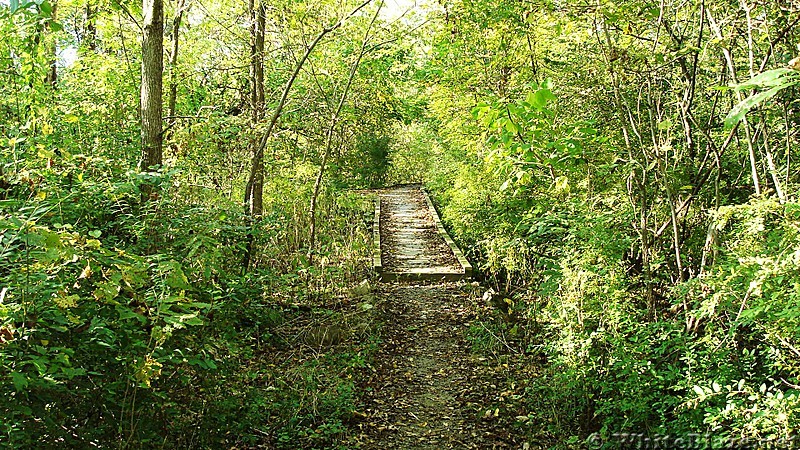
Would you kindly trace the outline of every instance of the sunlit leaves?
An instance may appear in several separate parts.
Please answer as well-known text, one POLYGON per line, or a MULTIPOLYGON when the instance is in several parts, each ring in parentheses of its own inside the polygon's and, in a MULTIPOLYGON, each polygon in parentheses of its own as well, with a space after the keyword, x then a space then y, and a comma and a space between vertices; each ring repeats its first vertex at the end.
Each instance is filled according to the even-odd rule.
POLYGON ((755 76, 749 80, 732 87, 736 90, 740 91, 759 88, 771 88, 786 85, 787 83, 796 82, 800 76, 800 72, 794 69, 784 68, 779 68, 777 69, 769 70, 755 76))
POLYGON ((734 106, 725 118, 724 123, 726 128, 731 128, 744 119, 745 115, 753 108, 758 106, 773 97, 782 90, 800 83, 800 72, 793 69, 781 68, 764 72, 741 84, 734 86, 734 90, 739 91, 754 89, 768 89, 751 95, 734 106))
MULTIPOLYGON (((564 169, 571 170, 576 164, 586 160, 584 153, 584 141, 596 139, 596 130, 588 123, 573 123, 558 116, 556 106, 557 97, 552 93, 549 80, 540 86, 533 86, 533 90, 526 95, 524 100, 515 102, 500 100, 479 103, 472 111, 472 115, 487 129, 487 145, 492 149, 491 158, 501 171, 512 175, 501 186, 501 190, 506 190, 513 186, 518 189, 531 183, 543 174, 552 175, 551 171, 564 169)), ((566 178, 554 179, 556 192, 569 192, 564 183, 566 178)))
POLYGON ((558 99, 554 95, 549 88, 543 85, 543 87, 532 92, 527 95, 526 100, 527 104, 530 105, 539 110, 544 110, 548 102, 554 102, 558 99))

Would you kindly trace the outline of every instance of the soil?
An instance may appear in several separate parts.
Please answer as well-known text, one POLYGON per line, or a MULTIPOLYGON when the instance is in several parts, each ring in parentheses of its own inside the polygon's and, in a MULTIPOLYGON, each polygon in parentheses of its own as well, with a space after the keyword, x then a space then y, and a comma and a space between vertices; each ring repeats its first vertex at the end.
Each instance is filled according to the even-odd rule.
POLYGON ((359 424, 360 434, 354 437, 353 447, 369 449, 442 449, 450 448, 483 449, 528 448, 521 440, 520 426, 515 430, 508 421, 525 413, 520 404, 509 399, 520 389, 509 382, 507 369, 495 359, 483 357, 473 352, 468 338, 470 327, 478 324, 480 317, 490 313, 480 298, 481 291, 476 285, 450 284, 411 285, 387 284, 379 285, 377 294, 380 319, 383 324, 382 343, 375 356, 374 371, 362 387, 365 391, 363 418, 359 424))

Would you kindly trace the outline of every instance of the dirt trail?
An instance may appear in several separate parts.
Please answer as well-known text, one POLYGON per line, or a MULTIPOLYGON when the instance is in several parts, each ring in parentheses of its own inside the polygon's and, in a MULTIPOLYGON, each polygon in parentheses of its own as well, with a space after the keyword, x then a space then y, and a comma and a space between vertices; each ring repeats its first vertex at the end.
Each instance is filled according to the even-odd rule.
POLYGON ((511 430, 493 415, 495 405, 502 395, 504 380, 495 378, 497 373, 486 359, 473 354, 466 334, 482 308, 477 287, 451 284, 422 285, 380 285, 378 295, 384 329, 382 333, 383 341, 377 353, 375 371, 368 384, 364 419, 360 425, 362 433, 357 439, 358 448, 377 449, 443 449, 452 448, 477 449, 522 448, 510 434, 511 430))

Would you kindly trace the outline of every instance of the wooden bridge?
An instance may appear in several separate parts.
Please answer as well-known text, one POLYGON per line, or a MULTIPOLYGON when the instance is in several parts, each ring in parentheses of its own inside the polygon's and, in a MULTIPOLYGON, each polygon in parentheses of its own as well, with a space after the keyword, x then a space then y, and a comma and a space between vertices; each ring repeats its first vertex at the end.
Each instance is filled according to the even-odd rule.
POLYGON ((419 185, 405 185, 380 190, 376 201, 373 231, 374 235, 373 266, 382 281, 456 281, 471 278, 473 268, 445 230, 429 196, 419 185))

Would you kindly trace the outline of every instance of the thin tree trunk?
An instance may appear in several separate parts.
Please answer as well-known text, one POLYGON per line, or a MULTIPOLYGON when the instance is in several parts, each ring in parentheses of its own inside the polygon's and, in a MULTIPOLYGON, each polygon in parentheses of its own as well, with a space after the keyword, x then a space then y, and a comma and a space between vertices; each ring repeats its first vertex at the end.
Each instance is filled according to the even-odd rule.
MULTIPOLYGON (((169 77, 168 100, 168 116, 169 124, 167 128, 169 132, 165 140, 170 141, 174 131, 173 128, 177 123, 176 114, 177 92, 177 77, 176 68, 179 50, 179 44, 180 28, 184 12, 189 8, 186 5, 186 0, 179 0, 176 13, 173 19, 171 34, 171 47, 169 57, 169 77)), ((173 155, 177 150, 177 146, 173 141, 170 145, 173 155)))
MULTIPOLYGON (((253 157, 252 164, 257 170, 254 178, 249 181, 245 191, 253 194, 249 205, 252 218, 260 216, 263 210, 263 152, 258 153, 258 142, 255 136, 256 130, 261 118, 264 102, 264 87, 263 83, 264 75, 263 66, 265 19, 265 6, 261 1, 249 0, 249 6, 251 22, 250 57, 250 81, 251 136, 249 141, 253 157)), ((255 245, 255 237, 252 231, 248 235, 243 264, 244 270, 247 271, 250 265, 255 245)))
MULTIPOLYGON (((325 36, 339 28, 343 22, 353 16, 364 7, 369 4, 372 0, 366 0, 347 15, 338 20, 335 24, 323 29, 310 44, 301 58, 297 63, 292 74, 285 84, 282 94, 271 117, 266 130, 259 143, 253 156, 252 162, 245 194, 244 202, 251 216, 260 216, 263 212, 260 204, 255 204, 253 201, 257 187, 255 181, 263 169, 262 164, 264 151, 271 136, 273 130, 281 114, 286 102, 290 90, 300 71, 313 50, 325 36)), ((263 194, 259 191, 258 195, 263 194)))
MULTIPOLYGON (((641 251, 643 282, 645 286, 645 298, 650 315, 655 314, 655 297, 653 288, 651 262, 651 253, 652 233, 649 229, 647 187, 649 161, 644 151, 642 155, 646 160, 641 166, 641 180, 637 176, 636 170, 632 170, 628 176, 627 187, 630 202, 635 213, 637 206, 637 194, 639 202, 638 227, 634 226, 639 238, 641 251)), ((633 133, 638 139, 640 147, 644 147, 641 136, 627 104, 622 97, 620 84, 611 59, 608 54, 613 48, 607 27, 603 22, 602 27, 608 51, 603 45, 603 39, 597 34, 598 43, 603 51, 613 86, 614 96, 614 103, 617 109, 629 161, 634 161, 632 137, 629 133, 633 133)), ((598 26, 598 21, 595 17, 595 30, 598 26)))
POLYGON ((87 1, 85 9, 85 20, 83 42, 84 46, 93 52, 97 50, 97 43, 96 20, 97 7, 92 5, 92 1, 87 1))
POLYGON ((530 34, 526 34, 526 37, 528 46, 530 62, 532 71, 532 75, 534 82, 538 83, 539 81, 537 64, 536 63, 534 48, 530 36, 530 34))
POLYGON ((262 117, 264 108, 265 100, 264 73, 265 32, 266 22, 266 4, 261 0, 257 13, 257 19, 256 24, 257 28, 256 39, 256 47, 257 63, 255 74, 255 80, 254 117, 256 121, 260 121, 262 117))
POLYGON ((326 166, 331 150, 334 131, 335 127, 356 73, 359 65, 365 53, 371 30, 383 6, 381 1, 364 35, 360 51, 351 68, 348 79, 341 95, 336 109, 331 117, 326 137, 326 145, 320 167, 315 182, 313 191, 310 202, 309 214, 310 226, 310 238, 308 252, 308 257, 309 265, 313 265, 313 259, 316 243, 316 214, 317 200, 319 195, 326 166))
POLYGON ((789 177, 791 165, 791 160, 790 156, 791 148, 791 139, 792 129, 791 125, 789 121, 789 112, 788 103, 784 102, 783 106, 784 112, 785 139, 786 145, 786 172, 784 182, 788 185, 790 180, 789 177))
POLYGON ((769 172, 773 182, 777 196, 781 204, 786 203, 786 198, 779 175, 770 146, 768 137, 767 135, 768 131, 766 123, 762 123, 763 131, 764 150, 769 172))
POLYGON ((673 236, 674 253, 676 264, 676 269, 678 273, 678 281, 682 282, 686 280, 682 262, 680 244, 680 237, 678 220, 674 198, 671 191, 671 187, 665 185, 665 189, 668 199, 671 220, 672 224, 673 236))
POLYGON ((162 164, 162 149, 163 141, 162 136, 163 94, 162 90, 163 52, 163 0, 143 0, 143 11, 144 15, 142 47, 141 103, 141 132, 142 150, 140 164, 140 170, 147 171, 154 167, 162 164))
POLYGON ((183 20, 183 14, 190 8, 186 4, 186 0, 178 0, 178 7, 172 20, 172 32, 169 34, 172 40, 169 55, 169 85, 167 101, 167 118, 170 122, 167 126, 168 131, 164 133, 164 139, 169 142, 173 155, 178 152, 178 144, 172 141, 172 136, 175 131, 174 128, 178 121, 176 114, 178 99, 178 76, 177 72, 178 58, 178 45, 180 37, 181 23, 183 20))
MULTIPOLYGON (((263 67, 265 12, 263 3, 250 0, 251 14, 251 39, 250 62, 250 80, 251 90, 250 94, 251 118, 251 125, 254 134, 261 119, 264 101, 264 91, 263 80, 264 76, 263 67)), ((263 211, 263 181, 264 177, 263 166, 263 151, 259 151, 258 141, 253 137, 251 141, 252 155, 252 167, 256 169, 252 178, 248 181, 247 192, 251 193, 249 205, 251 215, 260 216, 263 211)))
POLYGON ((753 24, 750 12, 752 8, 747 4, 745 0, 740 0, 740 6, 745 15, 747 27, 746 30, 748 53, 748 66, 750 78, 755 76, 754 44, 753 41, 753 24))
MULTIPOLYGON (((52 36, 48 45, 48 70, 45 79, 46 85, 55 88, 57 84, 57 48, 55 38, 56 37, 52 36)), ((58 2, 54 0, 51 3, 52 9, 50 18, 47 25, 49 28, 49 23, 55 22, 57 18, 57 10, 58 2)), ((52 30, 50 32, 52 35, 52 30)))
MULTIPOLYGON (((757 161, 752 137, 747 117, 744 117, 743 122, 750 163, 752 181, 756 195, 761 195, 761 190, 757 166, 757 161)), ((732 56, 728 48, 722 46, 722 50, 729 72, 732 83, 738 83, 735 67, 732 56)), ((710 26, 720 41, 724 42, 720 27, 716 22, 708 9, 706 11, 710 26)), ((742 92, 737 90, 736 93, 738 103, 743 100, 742 92)))

